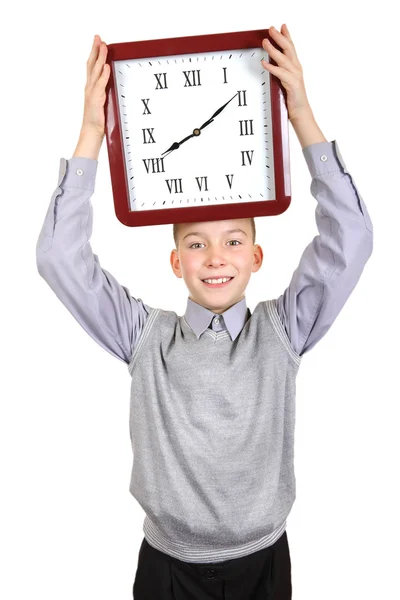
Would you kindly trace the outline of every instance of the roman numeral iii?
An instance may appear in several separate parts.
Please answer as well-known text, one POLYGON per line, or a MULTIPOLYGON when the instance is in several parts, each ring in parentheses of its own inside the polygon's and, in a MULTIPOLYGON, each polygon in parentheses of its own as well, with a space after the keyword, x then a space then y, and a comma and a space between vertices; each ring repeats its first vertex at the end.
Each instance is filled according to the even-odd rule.
POLYGON ((239 121, 240 125, 240 135, 254 135, 253 128, 253 120, 241 120, 239 121))

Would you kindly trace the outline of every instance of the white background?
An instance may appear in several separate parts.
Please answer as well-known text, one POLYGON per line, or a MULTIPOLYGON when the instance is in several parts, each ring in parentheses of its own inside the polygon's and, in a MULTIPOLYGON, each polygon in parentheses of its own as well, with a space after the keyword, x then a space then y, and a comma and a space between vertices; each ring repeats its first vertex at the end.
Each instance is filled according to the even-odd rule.
MULTIPOLYGON (((128 491, 132 461, 128 426, 130 378, 127 367, 96 344, 75 321, 37 272, 35 247, 52 194, 57 184, 60 157, 72 157, 82 121, 86 65, 95 32, 107 43, 277 27, 287 22, 303 67, 307 93, 316 119, 328 141, 337 140, 344 160, 368 208, 374 227, 374 249, 357 286, 327 335, 303 359, 297 382, 297 409, 295 459, 297 497, 286 526, 292 560, 293 600, 369 600, 398 598, 399 533, 399 315, 398 308, 399 246, 399 107, 398 88, 400 52, 393 2, 381 1, 368 10, 361 2, 335 1, 276 2, 180 1, 143 3, 76 1, 50 3, 41 1, 9 4, 1 22, 2 87, 1 102, 2 201, 1 240, 2 352, 0 422, 0 550, 1 556, 0 597, 9 600, 31 598, 43 600, 131 600, 144 519, 143 511, 128 491)), ((91 246, 105 268, 147 304, 184 314, 188 294, 183 280, 175 277, 168 261, 173 244, 172 224, 134 229, 123 226, 115 216, 106 146, 103 142, 93 198, 94 224, 91 246)), ((260 300, 279 297, 288 284, 304 249, 318 233, 315 221, 316 202, 310 192, 311 179, 298 139, 290 128, 293 203, 284 214, 273 219, 256 218, 257 238, 265 253, 262 269, 252 276, 245 294, 251 311, 260 300)))

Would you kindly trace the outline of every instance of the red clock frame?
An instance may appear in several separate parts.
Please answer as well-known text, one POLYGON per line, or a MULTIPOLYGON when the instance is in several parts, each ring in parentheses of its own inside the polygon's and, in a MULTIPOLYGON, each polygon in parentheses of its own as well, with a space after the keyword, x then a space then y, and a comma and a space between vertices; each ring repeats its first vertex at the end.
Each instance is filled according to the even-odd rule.
MULTIPOLYGON (((226 203, 218 205, 137 211, 132 211, 130 207, 128 186, 117 97, 116 83, 112 62, 127 59, 215 51, 262 47, 262 39, 267 38, 275 47, 280 48, 269 35, 268 30, 254 30, 250 31, 127 42, 108 45, 107 62, 110 66, 110 75, 106 90, 105 115, 105 129, 116 217, 121 223, 129 227, 176 223, 234 219, 282 214, 289 206, 291 201, 290 166, 288 131, 288 117, 286 103, 286 92, 278 78, 270 73, 271 89, 271 107, 276 199, 241 203, 226 203)), ((270 63, 276 65, 275 61, 270 57, 270 63)))

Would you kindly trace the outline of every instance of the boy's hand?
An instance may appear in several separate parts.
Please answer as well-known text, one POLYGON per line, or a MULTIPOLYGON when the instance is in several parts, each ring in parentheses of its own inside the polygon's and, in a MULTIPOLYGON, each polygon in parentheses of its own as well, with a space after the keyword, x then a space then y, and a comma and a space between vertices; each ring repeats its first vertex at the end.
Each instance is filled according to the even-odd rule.
POLYGON ((110 69, 109 64, 105 63, 107 55, 107 47, 105 43, 101 41, 100 36, 96 35, 94 39, 92 49, 89 57, 87 61, 87 81, 85 87, 85 95, 84 112, 82 126, 83 131, 93 132, 103 139, 105 132, 105 116, 104 107, 106 96, 105 90, 110 74, 110 69))
POLYGON ((308 101, 304 85, 302 67, 297 57, 294 45, 291 38, 286 24, 283 24, 280 32, 272 27, 269 28, 269 33, 272 39, 283 49, 283 53, 277 49, 265 37, 262 42, 262 46, 278 66, 272 65, 264 60, 261 63, 266 70, 280 79, 287 93, 287 98, 286 100, 289 120, 293 120, 303 114, 311 113, 311 108, 308 101))

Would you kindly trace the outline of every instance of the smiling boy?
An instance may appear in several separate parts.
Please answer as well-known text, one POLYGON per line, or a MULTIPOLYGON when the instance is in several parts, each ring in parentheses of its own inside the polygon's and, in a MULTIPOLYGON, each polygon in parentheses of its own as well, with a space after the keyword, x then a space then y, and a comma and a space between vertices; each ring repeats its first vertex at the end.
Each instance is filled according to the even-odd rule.
POLYGON ((278 299, 260 301, 252 313, 247 306, 245 294, 251 275, 262 267, 262 247, 255 243, 254 219, 239 219, 174 225, 175 246, 170 258, 173 273, 184 280, 189 293, 185 315, 151 307, 129 293, 101 264, 90 248, 92 209, 90 198, 93 193, 99 152, 104 135, 104 100, 109 68, 105 61, 107 48, 96 36, 87 65, 84 118, 77 147, 71 160, 61 159, 58 186, 52 198, 37 245, 37 267, 42 276, 68 310, 97 343, 127 365, 131 378, 130 429, 134 459, 129 489, 146 514, 133 591, 135 600, 226 600, 291 600, 291 566, 286 523, 295 499, 294 444, 296 379, 302 357, 328 332, 357 283, 373 249, 373 228, 367 209, 341 157, 336 141, 328 142, 317 125, 305 94, 302 70, 286 25, 281 31, 269 30, 283 52, 262 42, 278 66, 262 63, 286 88, 288 112, 312 178, 311 193, 317 201, 316 218, 319 233, 305 249, 288 287, 278 299))
POLYGON ((176 276, 184 279, 189 295, 190 300, 196 302, 214 313, 221 314, 235 304, 244 298, 246 289, 252 273, 258 271, 262 265, 263 257, 261 246, 255 243, 255 228, 254 219, 244 219, 208 222, 174 224, 174 236, 176 248, 172 250, 170 260, 172 268, 176 276), (229 278, 228 282, 204 283, 205 279, 217 279, 219 278, 229 278), (210 247, 215 249, 208 261, 204 262, 210 247), (226 265, 223 256, 224 251, 229 259, 226 265))

